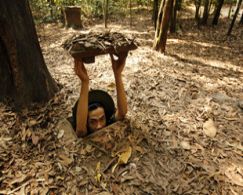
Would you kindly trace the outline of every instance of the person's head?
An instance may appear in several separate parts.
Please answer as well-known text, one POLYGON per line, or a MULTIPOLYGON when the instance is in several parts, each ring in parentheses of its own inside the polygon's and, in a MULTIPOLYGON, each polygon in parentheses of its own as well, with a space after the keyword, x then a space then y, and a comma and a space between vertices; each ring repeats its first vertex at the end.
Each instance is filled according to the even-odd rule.
POLYGON ((87 122, 88 128, 91 133, 96 131, 106 126, 106 117, 104 108, 98 103, 94 103, 90 105, 89 104, 88 111, 88 120, 87 122))
MULTIPOLYGON (((113 100, 110 95, 106 92, 101 90, 91 90, 90 92, 89 90, 88 109, 87 124, 88 134, 89 134, 102 128, 109 124, 109 121, 115 112, 115 106, 113 100)), ((76 120, 77 108, 79 100, 77 100, 73 108, 73 123, 72 125, 74 129, 76 129, 76 125, 77 119, 76 120)))

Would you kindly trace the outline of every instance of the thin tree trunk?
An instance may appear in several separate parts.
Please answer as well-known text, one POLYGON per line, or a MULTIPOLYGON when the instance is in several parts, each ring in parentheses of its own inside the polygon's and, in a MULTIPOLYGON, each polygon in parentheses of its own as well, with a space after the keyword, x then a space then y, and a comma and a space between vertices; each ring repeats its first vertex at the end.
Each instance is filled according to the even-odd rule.
POLYGON ((164 5, 166 0, 162 0, 160 6, 157 19, 156 24, 155 37, 158 37, 159 36, 160 28, 161 23, 162 25, 163 10, 164 5))
POLYGON ((129 4, 130 16, 130 27, 132 27, 132 4, 131 0, 129 0, 129 4))
POLYGON ((163 0, 161 3, 160 9, 159 13, 157 26, 155 36, 153 48, 157 51, 162 51, 160 52, 165 53, 166 42, 167 40, 167 36, 169 25, 171 14, 172 9, 173 5, 173 0, 163 0))
POLYGON ((48 4, 50 11, 50 15, 52 19, 54 19, 53 6, 54 8, 55 4, 54 0, 48 0, 48 4))
POLYGON ((1 0, 0 3, 0 58, 0 87, 1 91, 0 96, 0 100, 3 101, 8 97, 14 100, 17 109, 35 102, 46 102, 54 95, 58 88, 55 82, 52 78, 46 66, 41 52, 32 16, 29 6, 28 0, 11 0, 5 1, 1 0))
POLYGON ((201 4, 201 0, 196 0, 194 1, 196 9, 195 12, 195 19, 197 22, 198 24, 200 19, 199 12, 201 4))
POLYGON ((210 0, 209 5, 208 12, 210 16, 211 9, 213 4, 213 0, 210 0))
POLYGON ((178 0, 178 11, 180 11, 182 7, 182 0, 178 0))
POLYGON ((231 23, 227 33, 228 36, 231 34, 235 21, 239 12, 240 7, 242 2, 242 0, 238 0, 237 5, 236 11, 235 12, 231 23))
POLYGON ((204 6, 204 10, 203 15, 201 22, 202 25, 206 25, 207 24, 208 16, 209 4, 209 0, 205 0, 204 6))
POLYGON ((214 17, 212 23, 212 25, 217 25, 218 23, 218 19, 219 19, 222 6, 223 6, 224 0, 218 0, 217 2, 217 6, 215 10, 214 17))
POLYGON ((154 24, 154 28, 156 29, 157 20, 158 16, 158 12, 159 2, 158 0, 154 0, 153 3, 153 11, 152 20, 154 24))
POLYGON ((233 4, 231 3, 230 2, 230 6, 228 14, 228 17, 230 20, 232 8, 233 4))
POLYGON ((109 0, 104 0, 104 20, 105 28, 107 28, 108 14, 108 10, 109 0))
POLYGON ((173 2, 173 6, 172 11, 170 25, 170 31, 171 33, 175 33, 176 31, 176 26, 177 16, 177 12, 178 8, 179 0, 174 0, 173 2))
POLYGON ((239 24, 243 25, 243 11, 241 17, 241 18, 239 22, 239 24))

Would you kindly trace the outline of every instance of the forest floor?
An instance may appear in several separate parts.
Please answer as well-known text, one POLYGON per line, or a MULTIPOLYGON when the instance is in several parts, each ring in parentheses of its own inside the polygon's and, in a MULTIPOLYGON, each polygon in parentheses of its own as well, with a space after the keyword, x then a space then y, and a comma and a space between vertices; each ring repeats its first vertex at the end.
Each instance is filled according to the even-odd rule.
MULTIPOLYGON (((79 31, 63 28, 59 25, 49 24, 37 29, 44 57, 50 72, 59 85, 60 90, 48 104, 39 106, 34 110, 24 110, 20 113, 15 113, 7 106, 0 104, 0 119, 0 194, 133 194, 243 194, 243 57, 243 34, 242 27, 235 25, 231 37, 225 36, 230 21, 221 20, 219 25, 215 27, 207 26, 198 29, 193 20, 189 19, 181 19, 178 33, 169 35, 166 50, 166 56, 151 49, 154 36, 152 23, 148 20, 135 20, 132 29, 128 25, 111 23, 108 27, 112 30, 135 36, 140 45, 138 49, 129 53, 123 76, 129 107, 127 118, 124 122, 113 125, 113 129, 116 135, 111 132, 103 137, 98 135, 92 140, 78 140, 68 144, 63 141, 63 132, 58 127, 58 123, 64 118, 71 116, 71 108, 79 96, 80 82, 73 70, 73 60, 61 47, 62 42, 79 31), (127 163, 113 167, 119 156, 128 159, 127 163)), ((116 99, 115 87, 109 55, 96 57, 96 63, 86 65, 91 81, 91 88, 105 89, 116 99)), ((102 25, 95 25, 81 31, 86 32, 90 30, 94 31, 103 29, 102 25)))

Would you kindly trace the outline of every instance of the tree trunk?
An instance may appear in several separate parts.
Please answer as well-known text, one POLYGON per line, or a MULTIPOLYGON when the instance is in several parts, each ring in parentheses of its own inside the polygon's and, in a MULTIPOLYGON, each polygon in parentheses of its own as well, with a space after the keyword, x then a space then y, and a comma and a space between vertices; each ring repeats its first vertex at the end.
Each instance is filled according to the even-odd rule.
POLYGON ((231 23, 229 29, 227 33, 228 36, 231 34, 235 21, 239 12, 240 7, 241 7, 242 0, 238 0, 237 5, 236 11, 235 12, 231 23))
POLYGON ((230 3, 230 6, 228 14, 228 18, 230 19, 231 18, 231 14, 233 3, 230 3))
POLYGON ((55 7, 55 4, 54 0, 48 0, 48 5, 50 12, 51 19, 54 19, 53 7, 55 7))
POLYGON ((173 2, 173 6, 172 11, 170 23, 170 31, 171 33, 175 33, 176 31, 176 25, 177 17, 177 13, 179 2, 179 0, 174 0, 173 2))
POLYGON ((201 22, 202 25, 206 25, 207 23, 208 17, 209 13, 208 15, 209 5, 209 0, 205 0, 204 4, 204 8, 203 15, 201 22))
POLYGON ((81 7, 77 6, 77 7, 72 6, 68 6, 64 8, 64 12, 65 24, 66 27, 81 28, 83 28, 83 27, 81 19, 81 7))
POLYGON ((239 24, 243 25, 243 11, 241 17, 241 18, 239 22, 239 24))
POLYGON ((182 0, 178 0, 178 9, 176 10, 180 11, 182 7, 182 0))
POLYGON ((46 66, 42 55, 37 36, 28 2, 27 0, 10 0, 6 1, 0 0, 0 63, 0 87, 1 91, 0 96, 0 100, 3 101, 7 98, 13 99, 17 109, 29 105, 34 102, 46 102, 54 95, 58 88, 55 82, 52 78, 46 66))
POLYGON ((132 0, 129 0, 129 5, 130 19, 130 27, 132 27, 132 0))
POLYGON ((107 28, 108 14, 108 10, 109 0, 104 0, 104 10, 103 8, 104 12, 104 20, 105 28, 107 28))
POLYGON ((209 5, 208 12, 210 16, 210 14, 213 3, 214 0, 209 0, 209 5))
POLYGON ((217 5, 215 6, 217 6, 215 10, 214 17, 212 23, 212 25, 217 25, 218 23, 218 19, 219 19, 222 6, 223 6, 224 0, 217 0, 217 5))
POLYGON ((196 0, 194 1, 196 9, 195 12, 195 19, 197 22, 198 24, 200 19, 199 12, 201 4, 201 0, 196 0))
POLYGON ((159 1, 158 0, 154 0, 153 3, 153 11, 152 20, 154 24, 154 28, 156 29, 157 20, 158 16, 158 11, 159 1))
POLYGON ((169 25, 171 14, 172 9, 173 5, 173 0, 163 0, 161 3, 157 22, 157 26, 155 36, 153 48, 157 51, 162 51, 160 52, 165 53, 166 42, 167 40, 167 36, 169 25))

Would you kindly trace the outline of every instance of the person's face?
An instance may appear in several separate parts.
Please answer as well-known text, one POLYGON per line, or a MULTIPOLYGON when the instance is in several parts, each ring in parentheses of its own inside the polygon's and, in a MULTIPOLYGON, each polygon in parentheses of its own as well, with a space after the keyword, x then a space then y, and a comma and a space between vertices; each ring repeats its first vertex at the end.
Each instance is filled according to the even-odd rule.
POLYGON ((104 109, 101 107, 99 107, 91 111, 89 111, 88 118, 88 126, 91 132, 94 132, 106 126, 106 119, 104 109))

